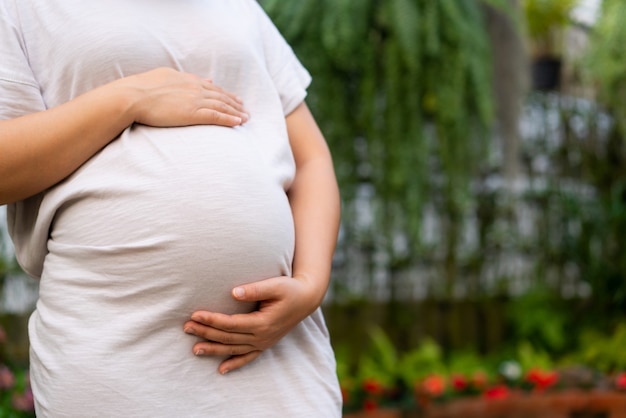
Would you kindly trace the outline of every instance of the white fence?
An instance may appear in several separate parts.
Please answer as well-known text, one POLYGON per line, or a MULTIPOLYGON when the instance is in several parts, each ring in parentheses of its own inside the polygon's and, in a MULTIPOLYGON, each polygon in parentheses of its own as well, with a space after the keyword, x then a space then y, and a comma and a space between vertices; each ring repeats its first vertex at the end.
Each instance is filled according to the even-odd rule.
MULTIPOLYGON (((0 314, 4 313, 17 314, 25 314, 33 310, 37 297, 38 287, 38 283, 33 279, 23 274, 15 273, 10 273, 2 280, 0 280, 0 314)), ((11 260, 15 257, 13 247, 9 238, 6 226, 6 206, 0 206, 0 257, 6 260, 11 260)))

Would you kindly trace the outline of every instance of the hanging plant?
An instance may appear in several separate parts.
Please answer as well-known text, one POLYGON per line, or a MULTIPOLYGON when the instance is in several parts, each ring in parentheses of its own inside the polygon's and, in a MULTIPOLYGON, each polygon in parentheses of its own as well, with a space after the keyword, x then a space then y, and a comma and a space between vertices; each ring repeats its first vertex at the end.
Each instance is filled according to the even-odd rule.
MULTIPOLYGON (((333 153, 344 202, 344 227, 346 234, 357 234, 366 245, 383 245, 390 268, 401 267, 414 259, 421 242, 422 211, 426 205, 434 205, 456 223, 470 204, 469 183, 479 167, 485 162, 492 118, 491 61, 483 4, 477 0, 299 0, 295 2, 260 0, 262 5, 314 77, 308 100, 324 132, 333 153), (373 191, 371 206, 375 216, 368 233, 358 235, 353 204, 363 187, 373 191)), ((508 4, 507 0, 489 0, 490 4, 508 4)), ((456 238, 451 237, 449 246, 454 250, 456 238)))
POLYGON ((602 5, 601 14, 592 34, 592 41, 587 58, 586 66, 590 71, 594 83, 599 87, 600 99, 603 105, 607 106, 614 115, 619 128, 622 135, 626 134, 626 50, 624 46, 626 39, 626 26, 623 21, 626 17, 626 3, 619 0, 605 0, 602 5))

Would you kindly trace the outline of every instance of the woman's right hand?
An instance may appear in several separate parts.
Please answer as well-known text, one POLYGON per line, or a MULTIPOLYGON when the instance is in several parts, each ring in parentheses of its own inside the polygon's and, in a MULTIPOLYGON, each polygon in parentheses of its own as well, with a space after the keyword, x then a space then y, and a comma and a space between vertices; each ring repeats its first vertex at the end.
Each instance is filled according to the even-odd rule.
POLYGON ((148 72, 123 78, 97 88, 56 107, 8 120, 0 120, 0 157, 0 188, 0 204, 15 202, 36 194, 48 188, 65 178, 133 123, 138 123, 159 127, 172 127, 204 124, 233 127, 246 122, 248 117, 239 98, 235 95, 198 76, 166 68, 160 68, 148 72))
POLYGON ((246 122, 249 117, 243 107, 242 100, 238 96, 219 87, 211 81, 189 73, 183 73, 170 68, 160 68, 132 76, 119 80, 120 85, 125 87, 132 91, 131 97, 131 111, 134 115, 135 122, 156 127, 168 127, 207 124, 233 127, 246 122))

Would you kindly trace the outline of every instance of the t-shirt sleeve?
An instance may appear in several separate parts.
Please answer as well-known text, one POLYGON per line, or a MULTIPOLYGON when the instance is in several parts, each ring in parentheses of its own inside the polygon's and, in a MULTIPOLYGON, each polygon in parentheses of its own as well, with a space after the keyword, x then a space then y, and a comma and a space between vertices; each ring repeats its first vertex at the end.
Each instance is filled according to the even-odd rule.
MULTIPOLYGON (((37 83, 30 68, 26 52, 26 47, 22 39, 15 11, 13 7, 14 3, 9 1, 1 1, 0 6, 0 120, 10 119, 44 110, 46 108, 37 83)), ((38 277, 41 270, 41 253, 44 249, 34 245, 35 241, 32 237, 42 195, 37 195, 23 201, 7 205, 7 216, 9 232, 14 243, 17 258, 24 270, 34 277, 38 277)))
POLYGON ((307 94, 306 90, 312 81, 310 74, 300 62, 292 49, 280 33, 266 13, 256 1, 251 0, 260 28, 267 68, 278 92, 282 105, 284 114, 287 115, 293 111, 305 98, 307 94))
POLYGON ((26 47, 21 36, 17 18, 15 16, 15 10, 12 10, 12 1, 0 2, 0 119, 9 119, 44 110, 46 106, 41 95, 40 88, 31 71, 26 52, 26 47))

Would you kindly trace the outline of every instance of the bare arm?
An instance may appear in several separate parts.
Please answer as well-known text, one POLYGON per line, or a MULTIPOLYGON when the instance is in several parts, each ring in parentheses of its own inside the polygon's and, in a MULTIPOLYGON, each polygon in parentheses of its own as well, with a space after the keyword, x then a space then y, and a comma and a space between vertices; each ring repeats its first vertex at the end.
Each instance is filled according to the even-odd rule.
POLYGON ((297 167, 295 179, 288 193, 295 223, 296 247, 293 263, 293 277, 277 277, 237 287, 233 292, 233 297, 239 301, 259 301, 259 310, 247 314, 227 315, 204 311, 194 312, 191 320, 184 324, 184 331, 208 340, 197 344, 192 348, 195 355, 230 355, 219 367, 221 374, 241 367, 257 358, 262 351, 273 346, 300 322, 317 309, 321 304, 328 287, 333 253, 335 248, 338 230, 340 210, 339 195, 330 153, 324 139, 307 106, 303 103, 287 117, 288 132, 297 167))
POLYGON ((293 277, 308 282, 313 292, 311 300, 310 313, 320 306, 326 293, 330 277, 331 266, 339 228, 340 205, 339 194, 331 156, 325 141, 307 106, 303 104, 287 118, 288 132, 297 167, 297 174, 288 194, 296 228, 296 241, 293 265, 293 277))
POLYGON ((0 121, 0 204, 13 202, 26 198, 42 191, 65 178, 134 122, 155 126, 178 126, 200 124, 214 124, 233 126, 243 123, 247 118, 239 99, 214 85, 209 81, 190 74, 184 74, 171 69, 164 68, 121 79, 98 88, 55 108, 10 120, 0 121))

